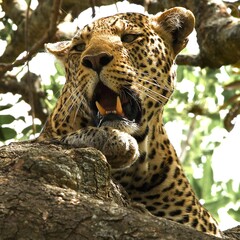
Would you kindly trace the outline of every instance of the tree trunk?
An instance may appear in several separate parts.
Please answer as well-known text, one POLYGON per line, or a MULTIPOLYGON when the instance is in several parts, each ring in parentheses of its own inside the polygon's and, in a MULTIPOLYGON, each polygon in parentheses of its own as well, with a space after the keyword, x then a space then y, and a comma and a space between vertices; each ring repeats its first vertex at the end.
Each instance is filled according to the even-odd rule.
POLYGON ((19 240, 62 239, 122 239, 167 239, 171 240, 180 239, 209 240, 218 238, 198 232, 183 225, 150 215, 142 205, 131 203, 123 189, 111 179, 110 167, 102 153, 92 148, 80 149, 57 145, 24 142, 11 144, 0 148, 0 240, 10 239, 19 240))

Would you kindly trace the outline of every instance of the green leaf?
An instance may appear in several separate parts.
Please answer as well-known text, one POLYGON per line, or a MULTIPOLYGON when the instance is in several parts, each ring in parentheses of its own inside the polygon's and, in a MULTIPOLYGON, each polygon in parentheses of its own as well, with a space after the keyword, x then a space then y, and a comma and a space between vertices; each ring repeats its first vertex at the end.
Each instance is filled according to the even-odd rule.
POLYGON ((237 210, 235 210, 231 208, 228 210, 228 214, 232 217, 237 221, 240 221, 240 215, 239 214, 240 210, 240 206, 237 210))
POLYGON ((199 197, 197 198, 202 198, 202 190, 203 190, 199 183, 199 180, 197 179, 192 178, 191 183, 192 186, 196 195, 199 197))
POLYGON ((25 117, 21 116, 18 118, 16 119, 19 120, 23 120, 21 121, 25 122, 25 117))
POLYGON ((210 162, 209 157, 206 162, 205 162, 203 166, 203 170, 202 187, 203 187, 202 194, 203 194, 202 197, 207 201, 211 199, 211 189, 214 182, 213 177, 213 173, 211 165, 211 160, 210 162))
POLYGON ((17 134, 15 130, 7 127, 3 128, 0 127, 0 141, 4 141, 3 142, 10 139, 14 139, 15 138, 17 134))
POLYGON ((0 115, 0 125, 7 124, 8 124, 12 123, 15 119, 12 115, 0 115))
POLYGON ((58 75, 60 75, 64 76, 65 74, 64 66, 59 62, 57 61, 56 60, 55 65, 58 75))
POLYGON ((0 106, 0 111, 11 108, 13 105, 12 104, 8 104, 6 105, 0 106))
POLYGON ((217 213, 217 209, 220 209, 221 207, 225 207, 230 201, 230 199, 229 198, 225 196, 221 196, 221 198, 216 199, 218 200, 213 201, 209 201, 204 204, 205 207, 211 212, 215 211, 214 210, 214 208, 217 213))
MULTIPOLYGON (((22 130, 22 134, 24 135, 28 135, 28 136, 33 133, 33 129, 32 125, 31 125, 27 127, 22 130)), ((36 131, 36 133, 39 133, 41 131, 42 127, 41 125, 35 125, 36 131)))

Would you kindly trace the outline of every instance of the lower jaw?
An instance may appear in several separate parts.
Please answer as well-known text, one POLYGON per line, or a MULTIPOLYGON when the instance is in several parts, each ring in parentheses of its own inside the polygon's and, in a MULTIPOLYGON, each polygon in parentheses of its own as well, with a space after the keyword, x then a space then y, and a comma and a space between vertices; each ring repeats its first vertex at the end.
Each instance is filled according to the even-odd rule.
POLYGON ((137 123, 123 120, 116 120, 112 121, 105 121, 98 127, 110 127, 116 129, 120 131, 125 132, 131 135, 132 134, 136 133, 139 129, 139 127, 137 123))

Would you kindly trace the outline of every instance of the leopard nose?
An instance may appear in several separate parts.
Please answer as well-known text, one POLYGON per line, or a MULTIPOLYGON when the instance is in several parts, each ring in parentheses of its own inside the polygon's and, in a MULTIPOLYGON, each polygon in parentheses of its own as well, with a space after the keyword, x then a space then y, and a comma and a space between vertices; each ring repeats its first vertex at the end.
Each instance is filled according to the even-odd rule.
POLYGON ((96 55, 88 55, 84 56, 82 60, 82 64, 86 67, 92 69, 97 72, 99 73, 102 69, 105 66, 112 61, 113 57, 113 56, 107 53, 103 52, 96 55))

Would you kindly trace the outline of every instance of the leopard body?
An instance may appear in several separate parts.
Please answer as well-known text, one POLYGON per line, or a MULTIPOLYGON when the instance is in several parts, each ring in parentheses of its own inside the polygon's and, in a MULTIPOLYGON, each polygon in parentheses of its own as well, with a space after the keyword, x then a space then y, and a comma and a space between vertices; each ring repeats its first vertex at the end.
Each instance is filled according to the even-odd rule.
POLYGON ((93 147, 99 149, 106 157, 112 168, 113 177, 125 188, 132 200, 144 204, 152 214, 185 224, 198 230, 212 235, 221 236, 217 223, 206 209, 200 204, 185 175, 173 146, 170 142, 163 124, 163 108, 174 91, 175 72, 174 61, 176 56, 186 45, 188 36, 194 28, 194 18, 191 12, 183 8, 174 8, 153 16, 148 16, 138 13, 124 13, 100 19, 78 31, 71 41, 66 41, 47 45, 47 50, 62 61, 65 67, 66 77, 66 82, 60 97, 41 134, 37 140, 42 141, 55 138, 63 143, 76 147, 93 147))

